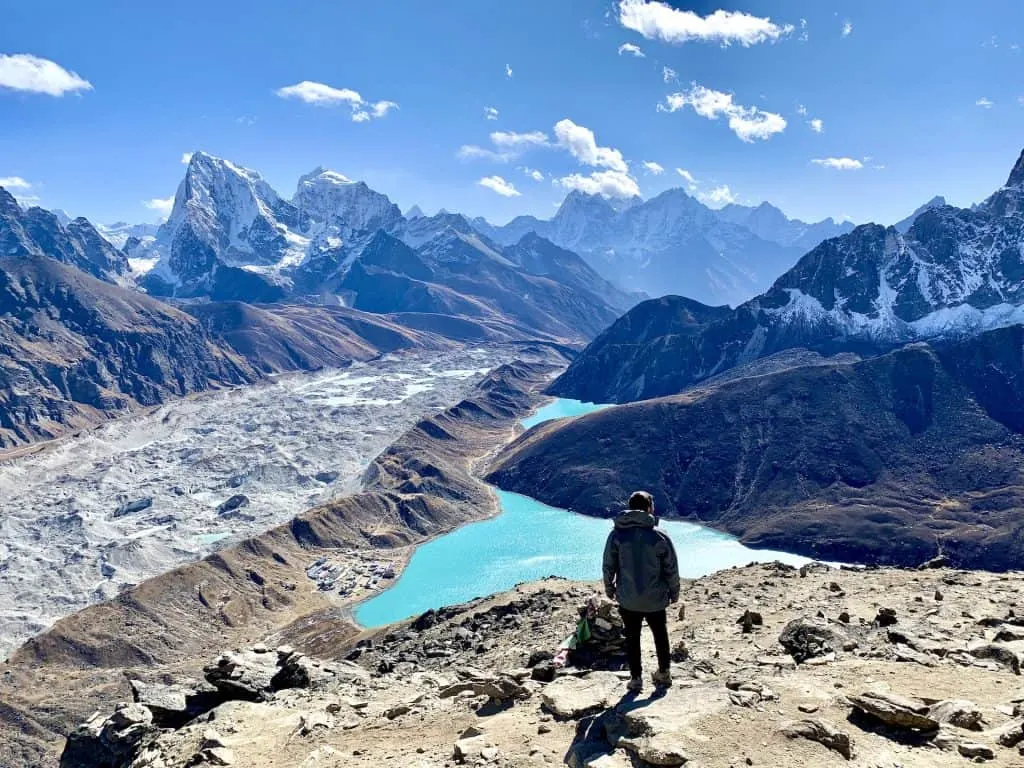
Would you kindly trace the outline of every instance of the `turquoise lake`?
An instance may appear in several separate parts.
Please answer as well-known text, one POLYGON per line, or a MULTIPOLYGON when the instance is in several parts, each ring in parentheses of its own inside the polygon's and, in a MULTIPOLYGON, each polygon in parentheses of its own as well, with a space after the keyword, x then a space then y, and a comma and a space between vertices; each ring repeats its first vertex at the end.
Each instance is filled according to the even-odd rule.
MULTIPOLYGON (((613 524, 607 519, 592 518, 549 506, 525 496, 496 490, 502 511, 497 517, 467 525, 418 547, 400 578, 391 588, 357 607, 354 618, 365 627, 381 626, 436 608, 511 589, 518 583, 536 580, 552 575, 581 580, 601 579, 601 561, 605 540, 613 524)), ((670 535, 676 547, 682 577, 693 578, 755 561, 779 560, 798 566, 809 559, 781 552, 749 549, 730 536, 691 523, 661 520, 660 527, 670 535)), ((525 428, 553 418, 581 415, 605 407, 561 398, 521 422, 525 428)))

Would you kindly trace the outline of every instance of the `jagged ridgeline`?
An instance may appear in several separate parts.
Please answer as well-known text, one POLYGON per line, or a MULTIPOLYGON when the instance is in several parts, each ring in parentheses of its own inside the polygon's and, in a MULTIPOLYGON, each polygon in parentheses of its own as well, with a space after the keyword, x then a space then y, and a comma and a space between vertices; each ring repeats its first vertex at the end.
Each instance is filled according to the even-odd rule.
POLYGON ((553 394, 598 402, 627 402, 671 394, 749 362, 788 349, 803 348, 830 355, 842 351, 875 354, 915 340, 971 336, 985 330, 1024 321, 1024 153, 1003 186, 982 203, 967 210, 944 205, 939 197, 922 208, 911 221, 889 228, 870 223, 818 245, 781 276, 767 292, 729 311, 671 297, 637 306, 596 339, 550 389, 553 394))

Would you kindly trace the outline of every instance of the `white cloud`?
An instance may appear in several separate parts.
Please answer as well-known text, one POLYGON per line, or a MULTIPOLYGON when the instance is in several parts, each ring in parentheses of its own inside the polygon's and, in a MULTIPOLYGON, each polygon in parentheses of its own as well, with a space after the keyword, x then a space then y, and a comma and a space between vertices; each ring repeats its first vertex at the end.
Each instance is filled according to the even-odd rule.
POLYGON ((698 182, 692 174, 688 170, 676 167, 676 171, 688 184, 692 186, 696 186, 698 182))
POLYGON ((41 198, 33 195, 25 196, 21 196, 15 195, 14 197, 17 203, 26 209, 36 205, 40 202, 41 198))
POLYGON ((356 107, 363 104, 363 99, 359 93, 353 90, 346 88, 339 89, 322 83, 310 81, 303 81, 295 85, 280 88, 275 93, 281 98, 296 98, 306 103, 318 106, 333 106, 344 103, 356 107))
POLYGON ((399 106, 396 102, 388 100, 381 100, 373 104, 372 109, 373 118, 383 118, 390 110, 399 108, 399 106))
POLYGON ((802 104, 799 104, 796 109, 797 114, 801 116, 807 116, 808 112, 807 108, 802 104))
POLYGON ((664 173, 664 168, 659 163, 652 161, 644 161, 643 165, 646 171, 654 175, 660 175, 664 173))
POLYGON ((705 193, 699 194, 699 199, 706 204, 713 207, 721 207, 727 204, 736 203, 738 199, 733 193, 727 185, 720 185, 705 193))
POLYGON ((518 169, 535 181, 540 182, 544 180, 544 175, 541 171, 527 167, 521 167, 518 169))
POLYGON ((740 12, 718 10, 704 17, 692 11, 676 9, 663 2, 639 0, 621 0, 618 7, 619 22, 623 27, 637 32, 649 39, 658 39, 669 43, 680 44, 692 41, 719 42, 723 47, 736 43, 745 46, 776 41, 792 32, 793 25, 777 25, 768 18, 763 18, 740 12))
POLYGON ((663 68, 663 81, 666 83, 677 82, 678 74, 675 70, 667 66, 663 68))
POLYGON ((801 33, 798 39, 802 42, 805 42, 809 40, 809 32, 807 31, 808 23, 806 18, 800 18, 799 23, 801 33))
POLYGON ((506 67, 505 69, 506 73, 506 77, 511 79, 513 76, 513 71, 510 65, 506 63, 506 67))
POLYGON ((990 109, 994 106, 994 102, 986 97, 983 97, 978 99, 975 103, 975 105, 986 109, 990 109))
POLYGON ((165 218, 169 216, 172 210, 174 202, 174 196, 162 199, 158 198, 143 201, 143 205, 148 209, 156 211, 165 218))
POLYGON ((630 43, 624 43, 618 47, 618 53, 620 56, 626 53, 628 53, 635 57, 642 58, 646 56, 637 45, 630 43))
POLYGON ((516 159, 528 149, 537 146, 551 146, 547 135, 539 131, 521 133, 510 131, 495 131, 488 136, 497 149, 491 149, 474 145, 464 145, 457 151, 457 158, 465 160, 480 159, 503 163, 516 159))
POLYGON ((841 36, 845 38, 852 34, 853 29, 853 25, 851 21, 845 20, 841 30, 841 36))
POLYGON ((253 125, 257 122, 257 118, 250 116, 244 115, 236 118, 235 122, 241 125, 244 125, 248 127, 253 125))
POLYGON ((490 120, 497 120, 499 115, 498 109, 493 107, 485 107, 484 112, 485 119, 490 120))
POLYGON ((520 196, 521 194, 513 185, 500 176, 495 175, 482 178, 476 183, 481 186, 490 189, 500 195, 506 197, 511 197, 520 196))
POLYGON ((757 139, 766 140, 779 133, 783 132, 787 124, 786 120, 779 114, 764 111, 757 107, 745 107, 735 103, 731 94, 713 90, 694 83, 689 91, 667 95, 665 105, 658 104, 659 111, 675 112, 687 106, 692 107, 697 114, 708 119, 716 120, 721 115, 727 116, 729 128, 744 142, 750 143, 757 139))
POLYGON ((822 133, 824 129, 822 120, 818 118, 814 118, 807 123, 813 131, 817 133, 822 133))
POLYGON ((628 199, 639 195, 639 188, 636 180, 627 173, 614 170, 606 170, 592 173, 588 176, 573 174, 556 180, 556 184, 570 190, 578 190, 590 195, 599 194, 605 197, 628 199))
POLYGON ((544 133, 540 131, 533 131, 524 133, 520 133, 511 131, 495 131, 490 134, 490 139, 497 147, 506 148, 517 148, 529 146, 543 146, 548 145, 548 136, 544 133))
POLYGON ((481 159, 504 163, 515 158, 515 153, 507 152, 499 152, 476 145, 462 145, 455 155, 460 159, 467 160, 481 159))
POLYGON ((1024 96, 1019 96, 1017 100, 1019 105, 1019 106, 1024 107, 1024 96))
POLYGON ((838 170, 858 170, 863 168, 863 162, 854 158, 844 157, 829 157, 825 158, 814 158, 811 162, 817 165, 838 170))
POLYGON ((554 130, 559 146, 565 148, 582 164, 606 168, 624 174, 628 173, 628 167, 619 150, 608 147, 601 147, 597 145, 595 135, 590 129, 576 124, 568 119, 563 119, 556 124, 554 130))
POLYGON ((0 186, 9 190, 14 189, 29 189, 32 185, 21 177, 15 176, 9 177, 0 177, 0 186))
POLYGON ((0 88, 44 94, 59 97, 66 93, 93 89, 92 84, 74 72, 65 69, 53 61, 28 54, 0 55, 0 88))
POLYGON ((367 103, 357 91, 346 88, 335 88, 326 84, 312 81, 303 81, 294 85, 280 88, 275 92, 278 97, 285 99, 295 98, 313 106, 328 107, 343 105, 349 106, 352 112, 352 121, 357 122, 367 122, 372 119, 384 117, 391 109, 397 109, 399 105, 395 101, 385 100, 367 103))
POLYGON ((181 163, 186 165, 190 164, 193 154, 192 152, 187 152, 182 154, 180 161, 181 163))

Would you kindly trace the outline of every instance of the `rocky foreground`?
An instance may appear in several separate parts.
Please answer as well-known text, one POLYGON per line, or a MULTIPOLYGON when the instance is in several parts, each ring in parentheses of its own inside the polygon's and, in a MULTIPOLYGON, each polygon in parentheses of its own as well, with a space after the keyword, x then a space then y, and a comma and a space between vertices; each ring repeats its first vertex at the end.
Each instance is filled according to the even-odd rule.
MULTIPOLYGON (((994 765, 1024 765, 1024 692, 1019 679, 1024 640, 1024 578, 1021 573, 995 574, 944 569, 839 571, 815 564, 799 569, 772 563, 735 569, 684 584, 680 605, 671 612, 675 684, 670 690, 626 695, 619 623, 610 604, 598 604, 593 637, 560 668, 551 660, 598 586, 551 579, 466 605, 429 613, 402 625, 353 638, 329 658, 315 659, 268 636, 266 644, 225 653, 206 666, 203 680, 178 679, 154 671, 124 684, 125 704, 95 716, 70 738, 61 763, 66 768, 228 765, 283 768, 325 766, 539 766, 565 762, 572 766, 862 766, 903 768, 989 762, 994 765)), ((316 631, 330 632, 331 620, 325 617, 316 631)))

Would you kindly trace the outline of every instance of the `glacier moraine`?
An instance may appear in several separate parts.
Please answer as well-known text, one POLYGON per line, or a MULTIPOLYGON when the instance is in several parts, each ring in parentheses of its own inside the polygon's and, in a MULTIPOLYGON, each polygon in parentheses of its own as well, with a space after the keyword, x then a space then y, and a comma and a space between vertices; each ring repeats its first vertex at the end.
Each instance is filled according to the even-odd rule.
POLYGON ((146 414, 121 420, 0 463, 0 660, 23 641, 69 613, 112 596, 124 587, 210 553, 217 545, 265 530, 330 497, 354 491, 367 464, 420 418, 460 401, 488 370, 514 357, 514 349, 480 347, 452 352, 410 352, 326 373, 281 375, 259 385, 175 401, 146 414))

